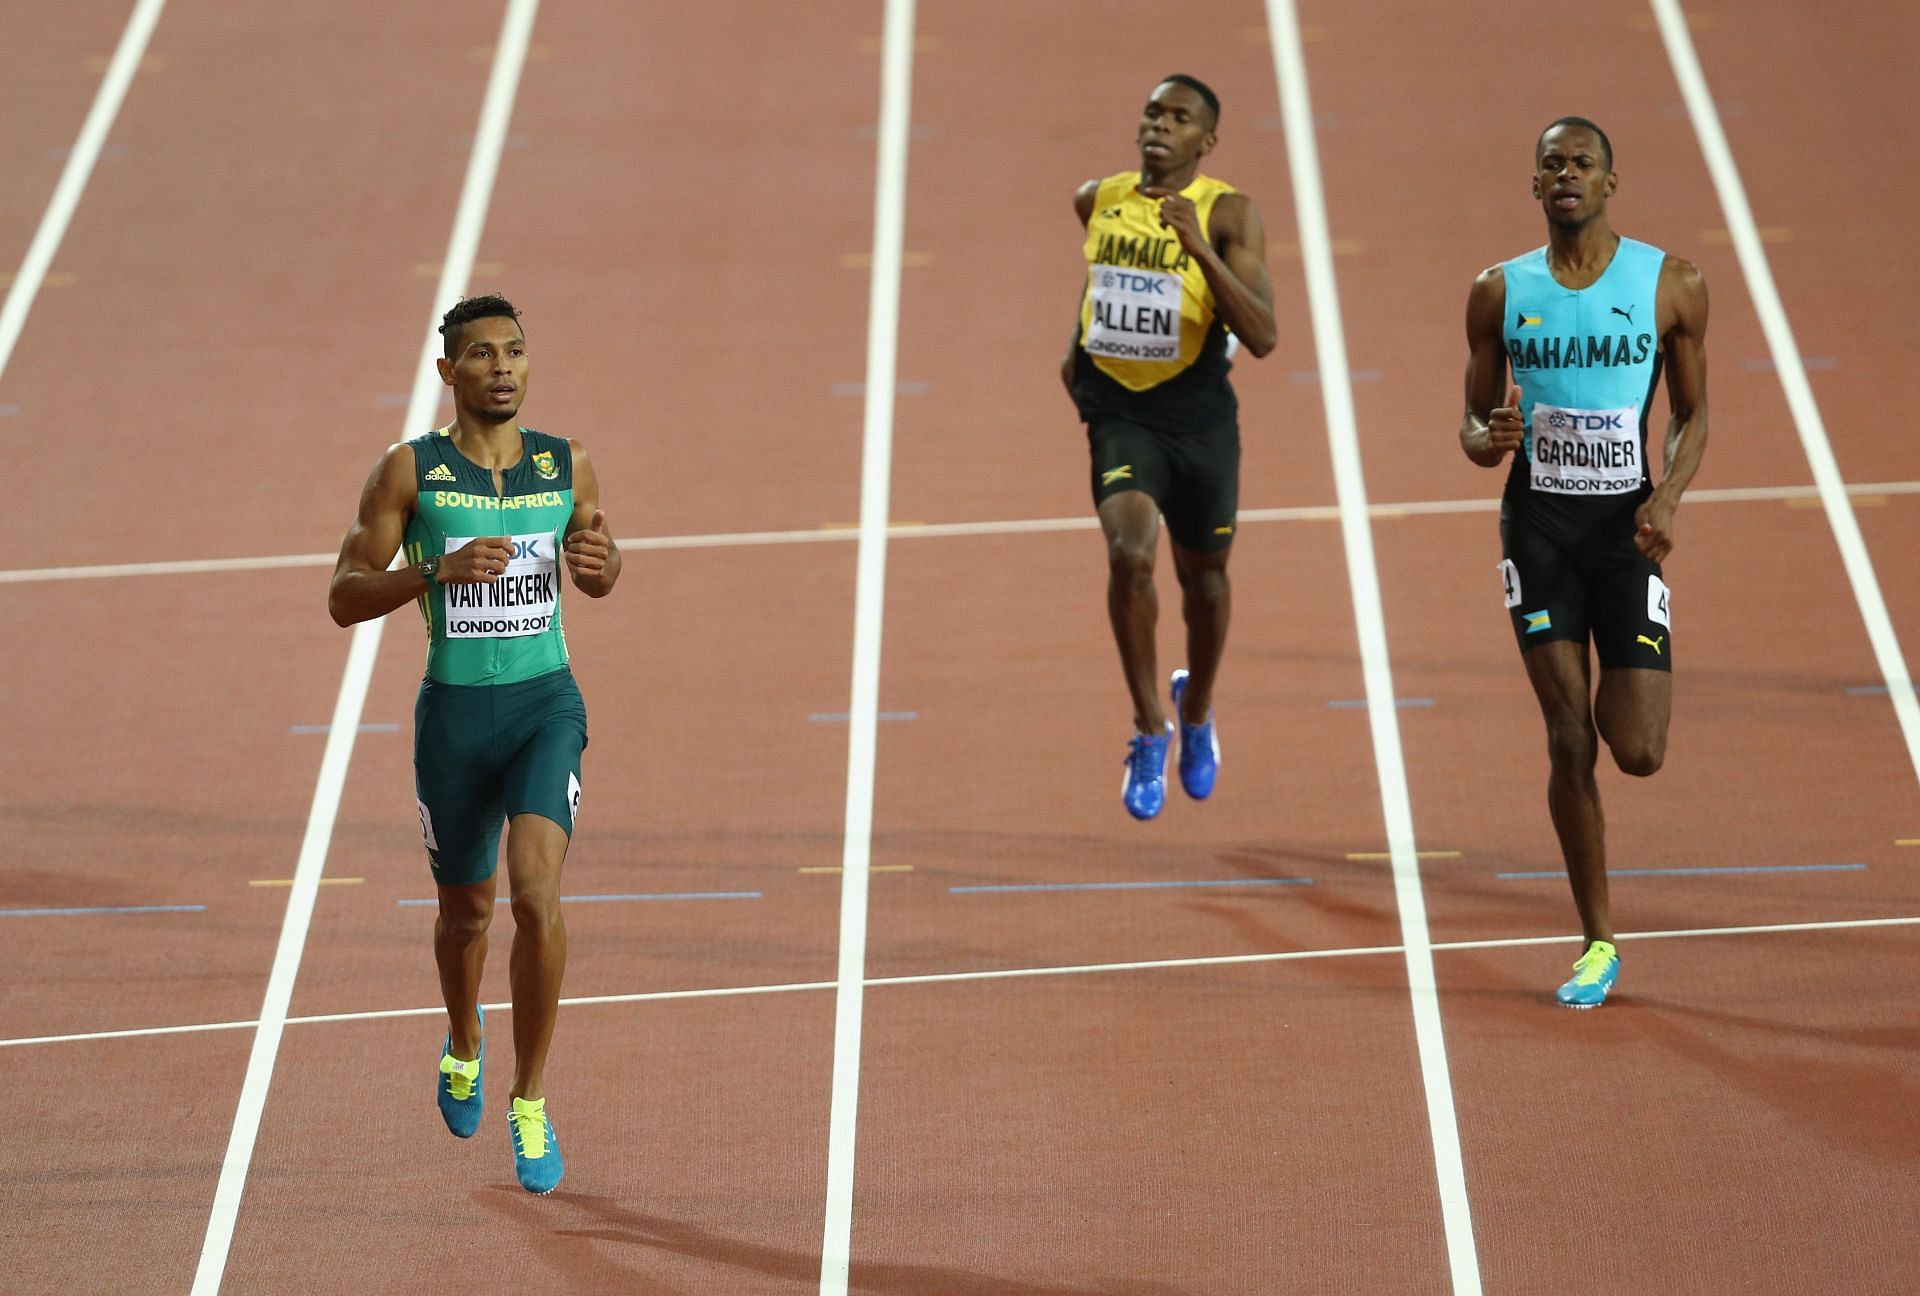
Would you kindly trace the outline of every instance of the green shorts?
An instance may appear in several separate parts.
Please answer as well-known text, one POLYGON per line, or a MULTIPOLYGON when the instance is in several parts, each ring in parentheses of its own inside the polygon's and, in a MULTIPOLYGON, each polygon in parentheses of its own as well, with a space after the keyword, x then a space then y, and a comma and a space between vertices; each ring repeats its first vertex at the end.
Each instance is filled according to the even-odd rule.
POLYGON ((435 884, 458 887, 490 879, 495 872, 502 823, 527 812, 551 819, 571 835, 581 796, 581 757, 587 742, 585 706, 570 670, 565 668, 524 681, 500 685, 460 686, 424 679, 416 702, 415 770, 421 829, 435 884))

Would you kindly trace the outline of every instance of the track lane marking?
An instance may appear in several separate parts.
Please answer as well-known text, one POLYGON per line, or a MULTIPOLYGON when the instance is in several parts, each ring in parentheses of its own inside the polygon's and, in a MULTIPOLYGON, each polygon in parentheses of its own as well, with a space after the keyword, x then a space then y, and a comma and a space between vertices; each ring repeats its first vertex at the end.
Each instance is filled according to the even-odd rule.
POLYGON ((3 378, 28 316, 42 286, 61 286, 49 271, 137 71, 142 67, 150 38, 167 0, 136 0, 113 57, 103 63, 102 81, 18 271, 11 276, 4 302, 0 302, 0 374, 3 378))
POLYGON ((1477 1296, 1482 1290, 1440 1010, 1408 785, 1401 745, 1383 607, 1373 547, 1349 365, 1300 29, 1293 0, 1267 0, 1266 6, 1319 373, 1335 480, 1387 841, 1409 987, 1409 997, 1453 1291, 1458 1296, 1477 1296))
POLYGON ((1687 19, 1678 0, 1649 0, 1726 220, 1739 263, 1769 346, 1769 350, 1876 659, 1886 683, 1914 773, 1920 778, 1920 704, 1858 523, 1763 246, 1764 230, 1757 224, 1688 29, 1687 19))
MULTIPOLYGON (((251 1160, 334 825, 386 617, 355 626, 271 972, 192 1287, 193 1296, 217 1296, 224 1273, 251 1160)), ((433 314, 423 339, 403 432, 428 425, 439 403, 440 384, 434 361, 441 351, 435 327, 439 311, 464 291, 477 251, 539 0, 507 0, 499 39, 433 305, 433 314)))
POLYGON ((844 837, 840 896, 831 1087, 819 1289, 821 1296, 846 1296, 849 1281, 873 813, 889 506, 913 62, 915 0, 887 0, 882 41, 864 405, 860 519, 858 530, 844 837))
MULTIPOLYGON (((305 554, 0 570, 0 584, 167 575, 187 575, 312 567, 332 567, 338 553, 305 554)), ((648 550, 701 549, 858 541, 857 525, 845 528, 627 537, 617 540, 622 549, 648 550)), ((941 523, 897 522, 888 524, 888 538, 953 538, 1094 530, 1100 525, 1094 516, 941 523)), ((1367 506, 1371 517, 1422 516, 1498 512, 1499 499, 1427 500, 1367 506)), ((1818 486, 1799 486, 1706 489, 1688 492, 1688 504, 1818 499, 1818 486)), ((1241 510, 1237 523, 1335 521, 1341 516, 1338 506, 1294 506, 1241 510)), ((1849 484, 1845 489, 1851 497, 1920 495, 1920 481, 1849 484)))
MULTIPOLYGON (((869 978, 864 983, 869 988, 973 982, 977 981, 1247 965, 1404 954, 1404 946, 1387 945, 1055 966, 979 970, 869 978)), ((1920 927, 1920 915, 1882 918, 1623 932, 1621 940, 1687 939, 1920 927)), ((564 1007, 598 1006, 837 990, 836 981, 812 981, 562 998, 564 1007)), ((244 1020, 0 1039, 0 1048, 116 1040, 249 1029, 260 1023, 244 1020)), ((443 1015, 444 1005, 428 1007, 374 1010, 289 1017, 286 1024, 304 1026, 443 1015)), ((1453 952, 1575 944, 1580 938, 1577 933, 1544 936, 1500 938, 1432 943, 1435 952, 1453 952)), ((510 1012, 510 1001, 482 1005, 490 1012, 510 1012)))

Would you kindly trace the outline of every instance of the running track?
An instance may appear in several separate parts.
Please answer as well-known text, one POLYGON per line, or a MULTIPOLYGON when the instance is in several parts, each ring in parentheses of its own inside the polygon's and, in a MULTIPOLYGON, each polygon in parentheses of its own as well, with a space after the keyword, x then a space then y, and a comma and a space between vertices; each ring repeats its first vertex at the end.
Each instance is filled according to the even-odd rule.
MULTIPOLYGON (((991 0, 821 6, 699 5, 276 6, 22 3, 0 56, 12 127, 0 140, 0 268, 25 270, 130 14, 158 15, 33 294, 8 273, 18 344, 0 351, 0 434, 12 463, 0 643, 9 663, 0 799, 0 1067, 12 1109, 0 1290, 30 1292, 526 1290, 1026 1296, 1567 1291, 1897 1293, 1920 1264, 1914 964, 1920 813, 1903 648, 1920 640, 1920 453, 1905 432, 1920 280, 1903 238, 1919 188, 1896 145, 1920 17, 1891 5, 1701 7, 1661 30, 1654 7, 1362 4, 1040 5, 991 0), (631 566, 618 598, 570 603, 576 664, 594 721, 581 835, 568 865, 573 995, 551 1068, 567 1185, 546 1201, 515 1189, 496 1114, 470 1145, 446 1138, 424 1097, 440 1026, 407 788, 419 631, 400 613, 356 672, 322 602, 338 535, 380 447, 441 417, 413 367, 449 282, 521 301, 538 368, 527 420, 590 444, 631 566), (1456 452, 1461 304, 1474 272, 1539 240, 1524 155, 1538 125, 1569 110, 1605 123, 1619 151, 1618 227, 1695 259, 1712 287, 1712 450, 1678 523, 1678 698, 1669 768, 1648 783, 1603 773, 1614 868, 1627 968, 1617 1000, 1595 1015, 1551 1007, 1576 934, 1543 804, 1543 744, 1497 605, 1494 477, 1456 452), (1280 304, 1277 352, 1236 369, 1247 446, 1220 793, 1136 826, 1114 804, 1125 709, 1107 635, 1079 432, 1053 376, 1076 282, 1072 186, 1130 163, 1129 126, 1145 87, 1172 69, 1205 76, 1226 103, 1216 166, 1263 210, 1280 304), (462 183, 497 160, 498 180, 462 213, 462 183), (1689 44, 1711 97, 1686 101, 1689 44)), ((1178 661, 1171 573, 1163 573, 1163 659, 1178 661)), ((486 997, 506 998, 504 917, 486 997)))

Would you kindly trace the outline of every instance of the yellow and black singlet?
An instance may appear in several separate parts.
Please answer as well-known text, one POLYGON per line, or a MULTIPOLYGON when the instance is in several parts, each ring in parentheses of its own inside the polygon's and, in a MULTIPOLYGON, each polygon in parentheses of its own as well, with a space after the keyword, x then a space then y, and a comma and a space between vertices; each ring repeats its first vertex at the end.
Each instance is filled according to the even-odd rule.
MULTIPOLYGON (((1140 193, 1141 173, 1133 170, 1105 178, 1099 184, 1083 247, 1089 270, 1081 308, 1074 393, 1084 418, 1106 413, 1174 427, 1212 424, 1232 417, 1238 405, 1227 382, 1227 329, 1217 316, 1211 287, 1174 232, 1160 223, 1159 202, 1140 193)), ((1237 191, 1222 181, 1199 175, 1180 192, 1195 205, 1201 231, 1211 237, 1210 219, 1220 196, 1237 191)))

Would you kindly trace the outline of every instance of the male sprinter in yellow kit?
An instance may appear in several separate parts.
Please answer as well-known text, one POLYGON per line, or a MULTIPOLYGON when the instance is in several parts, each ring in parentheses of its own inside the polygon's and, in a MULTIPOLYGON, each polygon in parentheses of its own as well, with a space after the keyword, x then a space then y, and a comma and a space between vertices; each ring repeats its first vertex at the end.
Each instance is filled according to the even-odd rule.
POLYGON ((1147 99, 1136 133, 1141 169, 1083 183, 1074 196, 1089 269, 1077 327, 1061 373, 1088 430, 1093 494, 1109 554, 1108 610, 1134 712, 1122 803, 1138 819, 1153 819, 1164 806, 1166 761, 1174 727, 1158 702, 1155 634, 1158 606, 1153 577, 1160 519, 1166 518, 1187 627, 1187 668, 1172 675, 1171 702, 1180 719, 1179 775, 1188 796, 1203 800, 1213 789, 1221 756, 1210 704, 1231 610, 1226 567, 1235 527, 1240 449, 1235 396, 1227 379, 1234 342, 1263 357, 1277 341, 1262 222, 1252 201, 1226 184, 1199 174, 1200 161, 1216 147, 1220 101, 1204 83, 1183 74, 1164 78, 1147 99))
POLYGON ((483 1101, 484 1026, 477 1002, 497 888, 496 865, 502 820, 507 823, 507 871, 516 930, 510 960, 515 1056, 509 1122, 519 1183, 530 1192, 548 1194, 563 1177, 561 1153, 545 1107, 543 1077, 565 964, 566 936, 559 905, 561 869, 579 806, 581 757, 587 738, 584 706, 570 670, 560 614, 558 568, 562 557, 576 587, 592 598, 611 592, 622 566, 599 507, 596 476, 581 444, 521 427, 516 419, 527 389, 528 353, 517 312, 504 298, 489 296, 460 301, 443 316, 441 377, 454 394, 455 418, 449 426, 389 447, 369 478, 331 581, 329 611, 342 626, 384 615, 417 601, 429 630, 427 666, 416 706, 415 768, 420 824, 440 900, 433 947, 451 1027, 439 1062, 438 1103, 450 1131, 465 1139, 478 1129, 483 1101), (387 569, 405 541, 408 565, 387 569))

